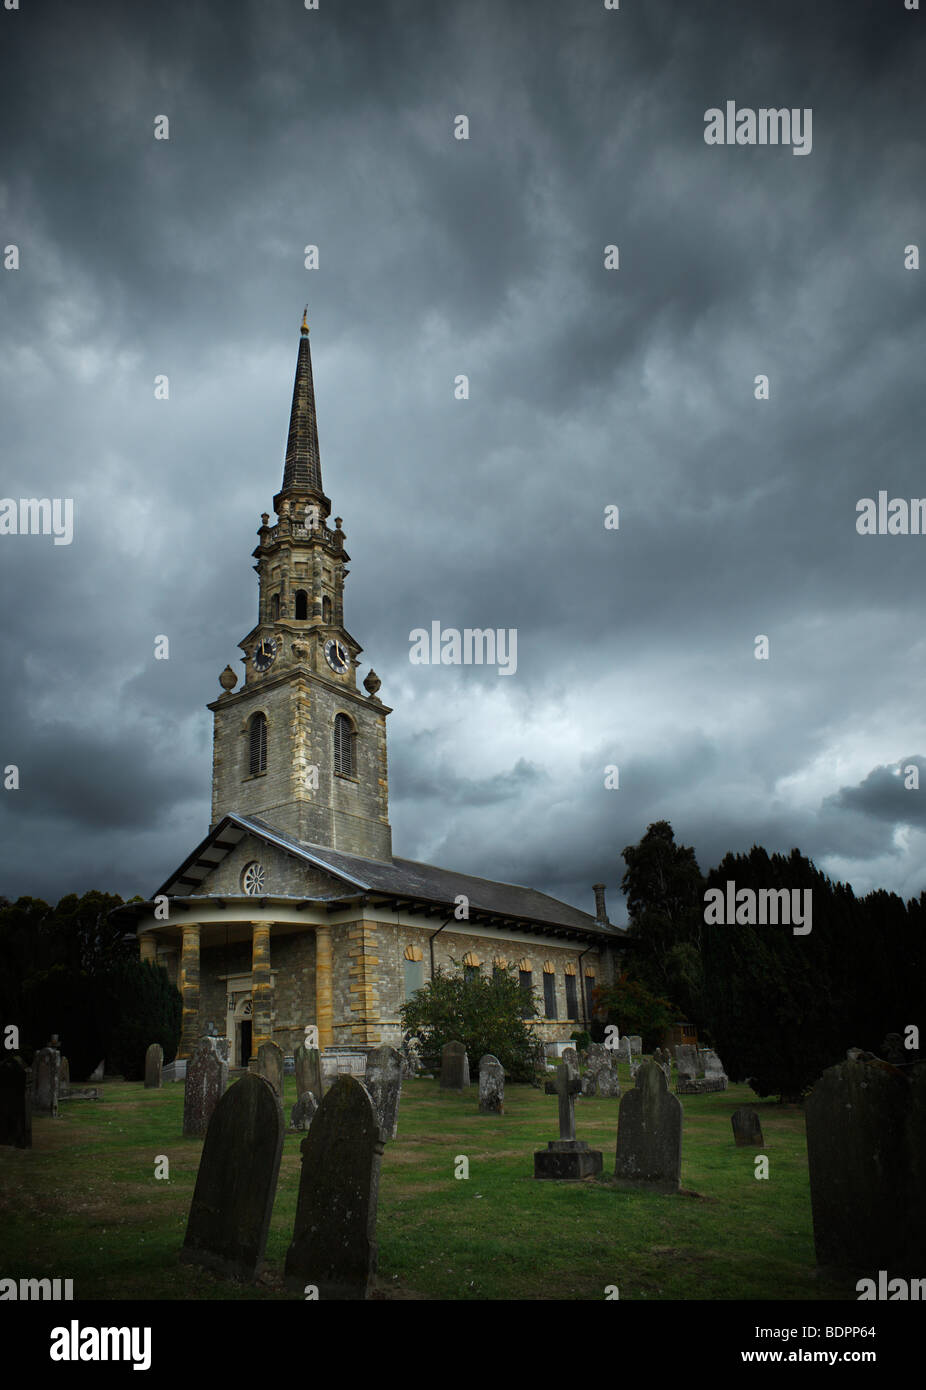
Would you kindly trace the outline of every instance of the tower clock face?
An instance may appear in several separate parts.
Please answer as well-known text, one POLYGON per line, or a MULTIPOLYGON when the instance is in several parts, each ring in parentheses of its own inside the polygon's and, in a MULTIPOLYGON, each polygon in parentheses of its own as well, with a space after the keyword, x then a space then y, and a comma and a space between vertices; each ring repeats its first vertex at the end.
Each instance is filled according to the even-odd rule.
POLYGON ((264 638, 257 646, 254 651, 253 657, 255 668, 262 673, 268 670, 277 655, 277 645, 274 638, 264 638))
POLYGON ((325 645, 325 653, 326 659, 331 669, 340 674, 348 670, 349 662, 349 652, 343 643, 335 637, 327 641, 325 645))

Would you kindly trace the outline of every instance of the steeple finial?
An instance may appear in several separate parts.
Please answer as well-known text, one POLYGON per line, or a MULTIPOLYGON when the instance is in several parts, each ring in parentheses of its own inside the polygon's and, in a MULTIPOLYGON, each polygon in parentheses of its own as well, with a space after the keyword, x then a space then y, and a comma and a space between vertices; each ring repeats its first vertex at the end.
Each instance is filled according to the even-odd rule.
POLYGON ((307 305, 306 303, 303 319, 301 326, 301 334, 308 335, 309 331, 309 327, 307 321, 307 305))

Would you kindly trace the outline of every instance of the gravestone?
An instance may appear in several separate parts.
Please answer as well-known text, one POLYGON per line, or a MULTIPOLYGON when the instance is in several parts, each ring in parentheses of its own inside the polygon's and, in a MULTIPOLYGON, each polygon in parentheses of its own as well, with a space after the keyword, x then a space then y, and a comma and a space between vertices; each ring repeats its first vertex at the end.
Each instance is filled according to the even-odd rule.
POLYGON ((315 1097, 311 1092, 304 1092, 292 1108, 290 1125, 293 1130, 301 1131, 309 1129, 318 1107, 315 1097))
POLYGON ((581 1092, 577 1053, 569 1047, 564 1051, 560 1067, 556 1069, 556 1081, 545 1083, 545 1093, 558 1095, 559 1140, 549 1142, 545 1151, 534 1151, 534 1179, 578 1179, 596 1175, 602 1168, 602 1151, 590 1150, 586 1142, 575 1138, 575 1096, 581 1092))
POLYGON ((173 1083, 185 1080, 187 1063, 185 1059, 180 1059, 168 1064, 162 1068, 162 1081, 173 1083))
POLYGON ((756 1110, 750 1107, 741 1107, 731 1116, 731 1121, 736 1147, 751 1146, 764 1147, 763 1135, 759 1116, 756 1110))
POLYGON ((479 1060, 479 1113, 500 1115, 504 1113, 504 1070, 497 1057, 491 1054, 486 1054, 479 1060))
POLYGON ((267 1040, 260 1045, 257 1052, 257 1074, 269 1082, 278 1097, 282 1102, 283 1090, 283 1051, 275 1042, 267 1040))
POLYGON ((715 1051, 709 1048, 700 1050, 700 1057, 703 1065, 705 1078, 710 1079, 720 1079, 727 1080, 721 1060, 715 1051))
POLYGON ((629 1038, 631 1057, 635 1059, 642 1059, 642 1037, 639 1035, 630 1035, 629 1038))
POLYGON ((307 1284, 316 1286, 319 1299, 366 1299, 377 1262, 376 1228, 379 1176, 384 1144, 375 1105, 362 1082, 347 1074, 338 1077, 319 1107, 306 1138, 301 1143, 302 1165, 293 1237, 285 1259, 286 1286, 301 1293, 307 1284))
POLYGON ((60 1064, 60 1054, 55 1048, 47 1047, 37 1051, 34 1056, 32 1070, 32 1097, 31 1102, 33 1111, 47 1114, 52 1117, 57 1117, 58 1111, 60 1064))
POLYGON ((922 1211, 923 1193, 915 1191, 912 1179, 918 1153, 922 1163, 923 1135, 913 1137, 908 1129, 915 1089, 907 1078, 876 1060, 848 1059, 824 1072, 806 1101, 805 1112, 814 1237, 818 1265, 868 1273, 884 1268, 893 1276, 914 1273, 906 1267, 909 1235, 922 1211))
POLYGON ((615 1167, 615 1178, 619 1184, 662 1192, 678 1192, 680 1185, 682 1128, 682 1107, 677 1097, 669 1093, 663 1070, 653 1061, 645 1061, 639 1066, 634 1089, 625 1094, 620 1104, 615 1167))
POLYGON ((31 1098, 28 1087, 28 1072, 18 1057, 0 1055, 0 1145, 27 1148, 32 1146, 31 1098))
POLYGON ((596 1073, 597 1089, 597 1095, 606 1098, 618 1098, 621 1094, 619 1076, 617 1068, 603 1067, 596 1073))
POLYGON ((657 1047, 653 1055, 653 1059, 661 1068, 666 1076, 667 1082, 671 1082, 671 1055, 667 1049, 662 1047, 657 1047))
POLYGON ((145 1060, 145 1069, 144 1084, 145 1088, 160 1088, 162 1083, 163 1048, 160 1043, 152 1043, 147 1050, 145 1060))
POLYGON ((590 1070, 581 1075, 581 1095, 589 1097, 598 1095, 598 1079, 599 1075, 598 1071, 590 1070))
POLYGON ((690 1044, 681 1044, 676 1047, 676 1062, 679 1081, 693 1080, 697 1077, 698 1069, 698 1049, 690 1044))
POLYGON ((181 1259, 236 1278, 255 1279, 263 1257, 281 1160, 283 1137, 283 1116, 280 1101, 270 1084, 257 1074, 245 1073, 218 1101, 209 1122, 198 1171, 181 1259))
POLYGON ((59 1098, 63 1098, 68 1096, 70 1089, 70 1082, 69 1061, 67 1057, 62 1056, 59 1071, 59 1098))
POLYGON ((402 1059, 397 1049, 384 1045, 372 1050, 368 1056, 364 1083, 376 1110, 384 1139, 395 1139, 397 1132, 397 1120, 402 1080, 402 1059))
POLYGON ((423 1065, 421 1059, 421 1044, 417 1037, 412 1036, 404 1038, 401 1049, 403 1077, 414 1077, 420 1074, 423 1065))
POLYGON ((210 1036, 203 1036, 197 1043, 187 1065, 185 1080, 183 1128, 183 1136, 199 1136, 205 1134, 214 1111, 226 1088, 228 1072, 227 1062, 217 1044, 220 1040, 210 1036))
POLYGON ((104 1078, 104 1072, 105 1060, 104 1058, 90 1074, 88 1079, 93 1082, 102 1081, 104 1078))
POLYGON ((462 1091, 468 1083, 468 1061, 464 1045, 457 1041, 451 1041, 442 1046, 441 1055, 440 1089, 462 1091))
POLYGON ((468 1054, 464 1051, 463 1060, 463 1088, 465 1089, 469 1087, 471 1083, 470 1068, 468 1054))
POLYGON ((631 1051, 630 1040, 627 1035, 622 1035, 619 1039, 615 1050, 618 1061, 626 1063, 630 1063, 632 1055, 631 1051))
POLYGON ((589 1071, 597 1071, 603 1067, 611 1068, 612 1050, 607 1048, 602 1044, 591 1042, 587 1050, 586 1057, 586 1064, 589 1071))
POLYGON ((298 1046, 295 1051, 294 1058, 297 1093, 300 1097, 309 1090, 319 1101, 323 1093, 321 1061, 320 1053, 317 1047, 298 1046))

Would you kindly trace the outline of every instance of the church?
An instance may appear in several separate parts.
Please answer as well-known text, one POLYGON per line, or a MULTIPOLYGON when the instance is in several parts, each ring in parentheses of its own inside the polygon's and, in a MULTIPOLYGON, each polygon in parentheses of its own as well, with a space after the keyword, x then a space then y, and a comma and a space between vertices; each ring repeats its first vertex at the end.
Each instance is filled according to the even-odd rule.
POLYGON ((247 1068, 266 1039, 291 1053, 314 1024, 321 1050, 359 1052, 402 1039, 400 1007, 438 968, 461 962, 469 972, 516 967, 521 988, 540 1008, 535 1030, 545 1043, 563 1043, 591 1018, 593 989, 612 982, 627 944, 625 933, 608 922, 603 885, 594 885, 594 916, 531 889, 395 857, 389 820, 386 721, 391 709, 379 697, 381 682, 371 668, 358 690, 361 647, 345 624, 344 589, 349 560, 343 527, 323 489, 308 324, 303 317, 282 480, 271 514, 263 513, 253 556, 259 583, 257 623, 242 640, 243 684, 229 665, 219 677, 221 692, 208 706, 214 717, 211 829, 147 902, 126 905, 119 914, 137 930, 141 958, 164 965, 182 997, 182 1031, 178 1057, 187 1058, 204 1031, 229 1038, 231 1065, 247 1068))

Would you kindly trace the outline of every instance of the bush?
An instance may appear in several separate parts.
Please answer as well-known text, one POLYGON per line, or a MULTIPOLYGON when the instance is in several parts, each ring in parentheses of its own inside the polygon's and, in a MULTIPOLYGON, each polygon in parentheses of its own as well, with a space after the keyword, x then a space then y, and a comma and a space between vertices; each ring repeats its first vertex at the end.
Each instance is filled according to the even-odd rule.
MULTIPOLYGON (((433 976, 400 1010, 404 1028, 418 1035, 422 1045, 422 1059, 427 1067, 439 1067, 441 1048, 449 1041, 462 1041, 473 1068, 485 1053, 494 1054, 503 1066, 508 1080, 532 1083, 543 1061, 543 1044, 535 1035, 529 1021, 521 1017, 525 999, 513 967, 506 969, 494 968, 491 975, 480 974, 468 979, 463 968, 453 961, 453 973, 437 968, 433 976)), ((532 1017, 536 1017, 536 1007, 531 1001, 532 1017)))

